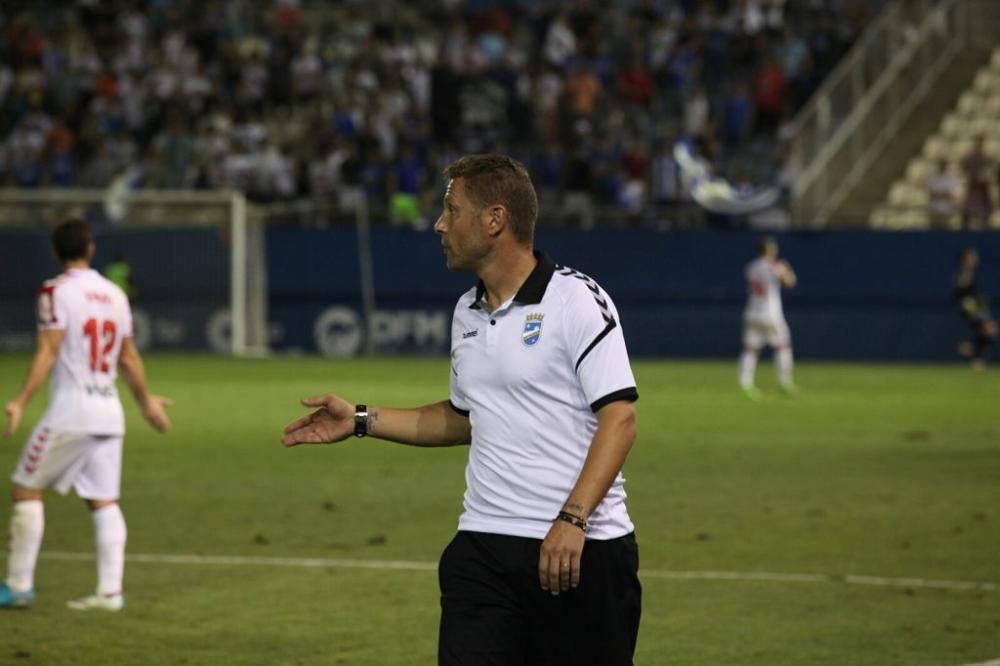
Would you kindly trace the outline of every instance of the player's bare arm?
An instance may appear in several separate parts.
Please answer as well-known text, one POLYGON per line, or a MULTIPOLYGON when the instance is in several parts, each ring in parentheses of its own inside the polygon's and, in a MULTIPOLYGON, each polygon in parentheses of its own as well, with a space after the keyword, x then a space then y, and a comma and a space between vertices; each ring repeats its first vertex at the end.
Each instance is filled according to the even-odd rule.
MULTIPOLYGON (((604 406, 597 412, 598 426, 582 470, 562 510, 574 518, 585 521, 607 494, 615 478, 621 469, 634 442, 636 431, 635 409, 632 402, 618 401, 604 406)), ((581 557, 585 541, 585 530, 576 524, 563 520, 555 520, 541 546, 538 569, 541 588, 555 593, 579 586, 581 557)))
POLYGON ((171 399, 153 394, 148 389, 143 361, 131 337, 125 337, 122 342, 122 346, 119 361, 119 366, 121 373, 144 417, 154 429, 160 432, 167 432, 172 426, 164 408, 171 404, 171 399))
MULTIPOLYGON (((412 409, 401 409, 374 407, 368 407, 367 436, 410 445, 431 447, 467 444, 471 438, 471 428, 468 418, 456 412, 446 400, 412 409)), ((287 447, 303 444, 318 444, 338 442, 348 438, 354 434, 355 405, 334 394, 320 396, 301 400, 304 406, 318 409, 288 424, 284 430, 282 443, 287 447)))
POLYGON ((38 332, 35 354, 20 391, 15 398, 6 404, 5 409, 8 421, 4 436, 9 437, 15 433, 22 418, 24 409, 40 386, 44 383, 56 361, 64 336, 64 329, 48 329, 38 332))
POLYGON ((787 288, 791 288, 795 286, 797 282, 797 276, 789 263, 784 260, 778 260, 779 278, 784 286, 787 288))

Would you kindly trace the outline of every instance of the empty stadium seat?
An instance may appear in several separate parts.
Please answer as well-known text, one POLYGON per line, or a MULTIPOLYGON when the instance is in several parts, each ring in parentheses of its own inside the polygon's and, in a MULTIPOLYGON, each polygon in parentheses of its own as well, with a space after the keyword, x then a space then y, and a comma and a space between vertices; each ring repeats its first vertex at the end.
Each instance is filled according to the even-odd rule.
POLYGON ((907 167, 906 176, 906 180, 912 185, 920 187, 924 186, 927 177, 931 172, 933 167, 933 163, 927 160, 919 158, 914 158, 907 167))
POLYGON ((1000 75, 991 69, 982 69, 976 76, 974 82, 974 88, 980 95, 988 95, 1000 88, 1000 75))
POLYGON ((963 132, 964 123, 962 117, 958 114, 954 112, 949 112, 944 118, 940 126, 939 134, 946 138, 950 138, 963 132))

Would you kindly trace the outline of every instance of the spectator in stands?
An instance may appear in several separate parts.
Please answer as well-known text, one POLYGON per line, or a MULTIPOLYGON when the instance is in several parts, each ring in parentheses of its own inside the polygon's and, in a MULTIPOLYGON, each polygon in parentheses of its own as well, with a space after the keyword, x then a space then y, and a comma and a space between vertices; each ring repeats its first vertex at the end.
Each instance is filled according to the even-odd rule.
POLYGON ((564 10, 559 12, 551 22, 545 36, 543 48, 547 61, 559 68, 566 67, 570 59, 576 55, 577 49, 577 42, 576 35, 569 24, 569 14, 564 10))
POLYGON ((591 228, 594 223, 594 207, 593 203, 594 181, 594 174, 590 158, 582 144, 577 144, 569 158, 565 172, 564 195, 562 206, 562 212, 568 218, 575 221, 584 228, 591 228))
MULTIPOLYGON (((547 140, 561 140, 560 155, 546 162, 561 171, 549 181, 566 181, 573 147, 609 134, 619 139, 633 135, 649 146, 660 136, 718 131, 725 147, 719 162, 752 162, 756 179, 772 178, 776 160, 761 160, 780 118, 794 112, 834 65, 858 26, 847 21, 863 0, 826 1, 818 11, 815 0, 775 0, 596 3, 567 0, 519 5, 518 12, 481 3, 446 3, 438 14, 423 13, 409 3, 397 3, 392 25, 379 22, 380 3, 272 2, 268 12, 227 12, 220 3, 185 0, 148 4, 67 3, 39 0, 10 11, 0 48, 11 56, 0 62, 0 186, 106 186, 130 165, 143 164, 143 187, 244 187, 254 200, 315 195, 316 182, 339 191, 345 180, 324 176, 317 166, 332 145, 355 141, 360 172, 374 214, 388 213, 393 170, 416 126, 432 129, 432 153, 451 141, 452 154, 500 144, 528 156, 547 140), (752 91, 734 83, 752 80, 760 72, 752 91), (65 26, 43 36, 40 25, 65 26), (624 122, 608 111, 629 109, 624 122), (758 136, 748 143, 755 116, 758 136)), ((607 185, 623 176, 603 167, 590 196, 608 195, 607 185)), ((609 206, 634 205, 636 198, 603 197, 609 206)))
POLYGON ((572 69, 565 82, 564 91, 567 123, 563 126, 577 130, 583 127, 591 127, 603 90, 603 86, 590 65, 585 62, 579 62, 572 69))
POLYGON ((753 123, 753 104, 749 96, 746 84, 741 82, 734 82, 729 85, 728 90, 723 100, 723 107, 721 125, 723 143, 730 150, 734 149, 748 137, 753 123))
POLYGON ((776 59, 772 57, 767 57, 754 76, 754 101, 756 109, 755 126, 755 133, 773 135, 780 125, 782 101, 786 91, 786 85, 785 76, 776 59))
POLYGON ((688 138, 700 135, 708 128, 710 113, 710 102, 704 85, 698 84, 686 101, 684 107, 684 116, 683 125, 684 133, 688 138))
POLYGON ((963 228, 979 229, 988 226, 992 208, 989 179, 994 164, 993 160, 985 151, 985 138, 982 134, 975 138, 973 149, 961 160, 961 167, 966 177, 966 188, 962 218, 963 228))
POLYGON ((425 228, 428 224, 422 213, 420 195, 425 179, 425 167, 416 154, 412 145, 408 143, 403 147, 403 152, 390 168, 389 186, 391 190, 389 198, 390 223, 407 225, 417 228, 425 228))
POLYGON ((650 192, 652 202, 659 208, 665 208, 678 202, 680 195, 680 181, 679 168, 673 156, 674 141, 667 139, 660 139, 657 143, 655 152, 651 159, 651 187, 650 192))
POLYGON ((929 174, 925 181, 925 188, 928 195, 928 208, 930 216, 930 228, 935 229, 950 229, 952 216, 956 213, 959 196, 959 183, 948 170, 948 162, 942 158, 937 164, 936 169, 929 174))
POLYGON ((648 106, 652 97, 653 79, 645 63, 645 52, 642 43, 634 43, 631 56, 627 65, 619 70, 616 81, 619 95, 624 101, 633 105, 643 107, 648 106))
POLYGON ((340 168, 339 206, 344 210, 353 212, 365 204, 364 199, 364 163, 356 141, 345 141, 343 148, 344 153, 340 168))
POLYGON ((630 222, 634 224, 640 221, 645 210, 648 198, 649 166, 649 156, 644 142, 634 136, 629 138, 625 145, 622 157, 622 165, 625 179, 619 194, 619 201, 630 222))

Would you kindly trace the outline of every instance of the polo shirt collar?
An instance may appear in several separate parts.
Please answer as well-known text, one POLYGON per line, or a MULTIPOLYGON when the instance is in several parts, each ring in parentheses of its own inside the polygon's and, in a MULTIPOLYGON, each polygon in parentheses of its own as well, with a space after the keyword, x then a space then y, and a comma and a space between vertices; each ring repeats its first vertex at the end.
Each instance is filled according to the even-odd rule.
MULTIPOLYGON (((512 301, 527 305, 540 303, 552 276, 555 272, 556 266, 545 253, 536 250, 532 252, 536 260, 536 265, 514 297, 512 301)), ((480 309, 480 304, 485 296, 485 286, 481 279, 477 284, 474 302, 470 305, 470 309, 480 309)))

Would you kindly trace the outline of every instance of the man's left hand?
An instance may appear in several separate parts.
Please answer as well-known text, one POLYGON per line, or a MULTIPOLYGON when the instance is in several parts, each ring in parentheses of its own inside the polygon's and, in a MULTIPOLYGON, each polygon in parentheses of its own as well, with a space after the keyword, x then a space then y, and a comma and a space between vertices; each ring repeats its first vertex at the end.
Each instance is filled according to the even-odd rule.
POLYGON ((541 545, 538 570, 541 587, 555 595, 579 585, 581 576, 580 566, 585 540, 585 532, 581 528, 560 520, 555 520, 541 545))
POLYGON ((8 424, 3 434, 6 438, 12 436, 19 426, 23 412, 23 407, 16 401, 11 401, 5 405, 5 410, 8 420, 8 424))

